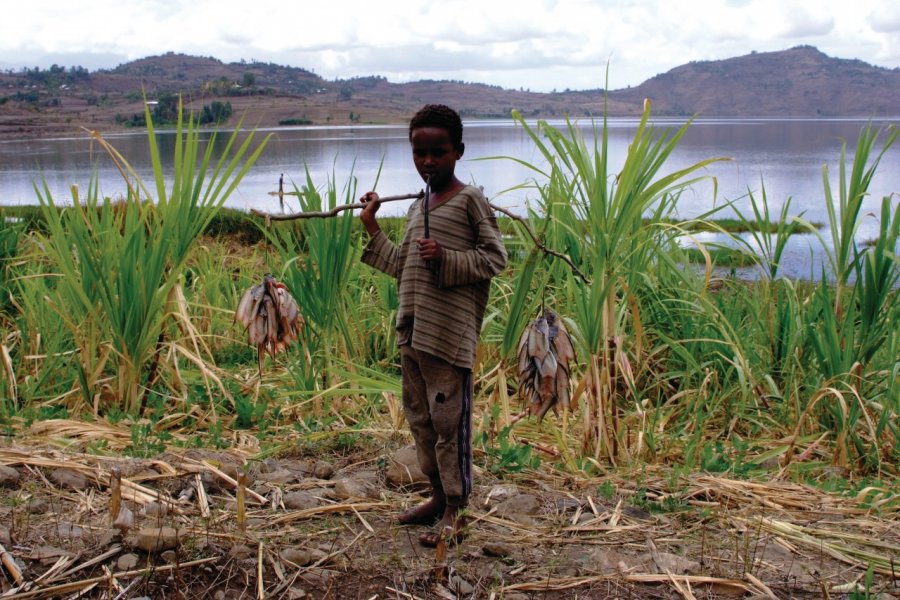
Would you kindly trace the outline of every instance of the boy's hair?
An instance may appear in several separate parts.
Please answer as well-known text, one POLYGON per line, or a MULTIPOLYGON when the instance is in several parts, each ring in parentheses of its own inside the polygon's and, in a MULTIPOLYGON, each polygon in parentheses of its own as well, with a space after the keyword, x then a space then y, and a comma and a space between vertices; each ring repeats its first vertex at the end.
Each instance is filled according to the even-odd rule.
POLYGON ((458 113, 450 107, 440 104, 428 104, 421 108, 412 118, 409 125, 409 137, 411 142, 413 129, 427 127, 434 127, 443 129, 447 131, 454 147, 458 149, 462 144, 462 133, 463 127, 461 119, 458 113))

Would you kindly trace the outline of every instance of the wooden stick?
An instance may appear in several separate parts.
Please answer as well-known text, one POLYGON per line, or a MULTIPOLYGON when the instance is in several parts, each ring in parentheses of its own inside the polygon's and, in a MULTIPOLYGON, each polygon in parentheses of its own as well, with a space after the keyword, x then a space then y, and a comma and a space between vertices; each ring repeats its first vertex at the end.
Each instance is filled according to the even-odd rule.
MULTIPOLYGON (((339 205, 328 211, 321 211, 301 212, 289 214, 276 214, 268 213, 255 209, 251 209, 250 213, 263 217, 269 221, 280 221, 313 218, 323 218, 332 217, 343 211, 364 208, 365 203, 355 203, 349 204, 339 205)), ((379 198, 379 202, 386 202, 413 199, 418 199, 424 196, 424 192, 421 191, 415 194, 404 194, 379 198)))
MULTIPOLYGON (((592 281, 576 266, 568 256, 547 247, 540 239, 525 219, 507 210, 492 203, 488 202, 489 206, 493 209, 520 223, 526 231, 537 248, 545 254, 553 256, 562 260, 567 264, 574 274, 588 284, 592 281)), ((321 211, 303 212, 288 214, 273 214, 255 209, 250 209, 252 214, 264 217, 268 221, 281 221, 312 218, 324 218, 336 216, 341 211, 364 208, 364 203, 356 203, 337 206, 329 211, 321 211)), ((399 200, 418 199, 424 196, 424 190, 416 194, 404 194, 379 198, 380 203, 399 200)))

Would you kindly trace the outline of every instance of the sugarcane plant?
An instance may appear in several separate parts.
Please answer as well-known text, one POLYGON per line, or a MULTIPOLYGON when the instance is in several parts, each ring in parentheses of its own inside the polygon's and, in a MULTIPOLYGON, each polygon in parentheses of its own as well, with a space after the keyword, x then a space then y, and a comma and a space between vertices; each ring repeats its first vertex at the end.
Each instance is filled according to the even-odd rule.
MULTIPOLYGON (((283 223, 274 223, 263 231, 282 265, 279 279, 285 283, 301 304, 306 324, 300 335, 301 355, 287 365, 299 390, 311 391, 320 387, 319 377, 338 352, 331 344, 339 344, 350 336, 350 326, 347 319, 346 296, 354 288, 348 284, 359 249, 359 241, 353 230, 354 216, 350 210, 329 218, 319 218, 283 223)), ((323 190, 318 190, 308 170, 301 186, 293 186, 302 210, 309 212, 338 207, 340 198, 349 204, 356 195, 355 179, 350 176, 350 182, 340 191, 332 177, 323 190)))
POLYGON ((199 129, 191 116, 185 120, 181 109, 175 134, 174 166, 170 172, 163 165, 149 109, 145 107, 150 155, 153 168, 153 187, 145 184, 123 156, 96 131, 90 136, 107 154, 122 175, 126 190, 121 202, 102 196, 95 175, 84 197, 74 185, 70 206, 58 205, 45 181, 36 191, 49 233, 42 240, 58 280, 49 300, 62 319, 79 349, 78 366, 84 399, 91 405, 100 373, 113 374, 115 400, 124 411, 136 416, 141 410, 143 397, 156 378, 167 321, 179 312, 180 279, 190 253, 200 235, 261 153, 265 140, 253 149, 253 132, 240 141, 240 126, 234 131, 216 157, 216 133, 203 145, 199 129))
MULTIPOLYGON (((857 141, 849 176, 847 172, 846 144, 842 144, 836 195, 832 190, 827 166, 823 168, 823 180, 831 240, 823 245, 829 263, 830 273, 824 270, 808 302, 805 333, 810 355, 818 367, 808 382, 813 393, 798 419, 794 440, 805 428, 812 416, 818 414, 820 422, 833 438, 835 448, 832 461, 836 466, 847 467, 854 456, 863 463, 880 470, 883 458, 889 456, 898 434, 894 420, 899 402, 890 375, 878 368, 885 363, 877 358, 886 349, 896 349, 898 320, 900 316, 900 270, 895 254, 900 234, 900 206, 892 196, 883 197, 877 214, 879 232, 872 245, 862 245, 857 238, 862 208, 878 165, 900 134, 894 126, 879 131, 868 125, 861 132, 857 141), (874 152, 881 133, 885 134, 880 151, 874 152)), ((896 352, 888 351, 886 365, 895 372, 900 364, 896 352)), ((793 444, 784 461, 790 462, 793 444)))
MULTIPOLYGON (((596 460, 604 458, 614 462, 629 454, 620 421, 627 394, 635 395, 629 349, 635 353, 638 337, 629 335, 629 331, 640 331, 639 314, 634 308, 634 290, 643 285, 642 277, 651 272, 655 258, 675 233, 658 225, 672 215, 678 192, 701 179, 690 175, 721 158, 711 158, 664 175, 659 172, 689 127, 690 120, 673 134, 666 131, 660 136, 649 123, 650 103, 645 101, 643 113, 621 169, 612 177, 609 169, 608 135, 605 115, 599 132, 595 125, 593 145, 589 147, 576 125, 567 119, 563 132, 541 120, 532 128, 517 111, 512 116, 532 140, 547 166, 528 165, 546 182, 538 186, 537 211, 558 222, 579 268, 589 277, 585 280, 570 275, 560 283, 571 302, 572 333, 587 355, 582 444, 584 453, 596 460)), ((522 279, 519 285, 531 285, 522 279)))

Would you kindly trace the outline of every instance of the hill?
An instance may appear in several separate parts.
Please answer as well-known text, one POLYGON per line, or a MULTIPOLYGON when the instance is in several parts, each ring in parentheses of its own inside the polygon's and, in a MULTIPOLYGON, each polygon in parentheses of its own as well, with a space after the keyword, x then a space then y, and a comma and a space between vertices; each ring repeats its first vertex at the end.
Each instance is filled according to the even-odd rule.
POLYGON ((810 46, 799 46, 786 51, 759 53, 718 61, 692 62, 651 78, 635 88, 618 91, 614 95, 621 103, 632 104, 646 97, 654 99, 654 113, 668 115, 741 116, 778 116, 817 117, 822 116, 895 117, 900 115, 900 69, 891 70, 872 66, 861 61, 832 58, 810 46))
MULTIPOLYGON (((169 53, 133 61, 109 70, 90 72, 79 67, 0 73, 0 139, 77 133, 81 127, 110 132, 140 121, 133 116, 143 114, 143 93, 152 102, 180 95, 196 113, 217 102, 232 107, 231 125, 244 113, 246 125, 263 127, 289 123, 334 124, 403 122, 419 107, 426 102, 442 102, 456 107, 465 118, 506 118, 513 108, 532 118, 575 117, 601 114, 605 97, 602 89, 553 93, 540 93, 458 81, 422 81, 394 84, 379 76, 329 81, 306 69, 259 62, 224 63, 214 58, 169 53)), ((854 60, 832 58, 812 47, 802 46, 783 51, 753 54, 724 60, 692 62, 656 76, 633 88, 609 91, 608 114, 614 116, 639 115, 644 98, 653 100, 655 116, 785 116, 802 117, 835 116, 883 117, 900 115, 900 69, 885 69, 854 60)))

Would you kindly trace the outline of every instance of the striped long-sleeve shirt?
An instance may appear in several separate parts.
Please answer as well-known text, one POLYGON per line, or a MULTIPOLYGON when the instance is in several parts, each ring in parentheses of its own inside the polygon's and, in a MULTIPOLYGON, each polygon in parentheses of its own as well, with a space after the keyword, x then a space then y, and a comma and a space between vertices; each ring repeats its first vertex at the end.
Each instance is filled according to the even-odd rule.
POLYGON ((467 186, 454 196, 431 210, 429 214, 430 236, 440 243, 443 257, 434 270, 430 270, 415 249, 414 240, 424 236, 424 218, 420 201, 414 202, 408 213, 404 238, 398 247, 380 231, 371 237, 361 256, 363 262, 398 279, 399 305, 397 318, 398 344, 410 342, 413 348, 433 354, 459 367, 471 369, 474 363, 477 343, 489 294, 491 278, 505 268, 507 256, 493 211, 479 188, 467 186))

